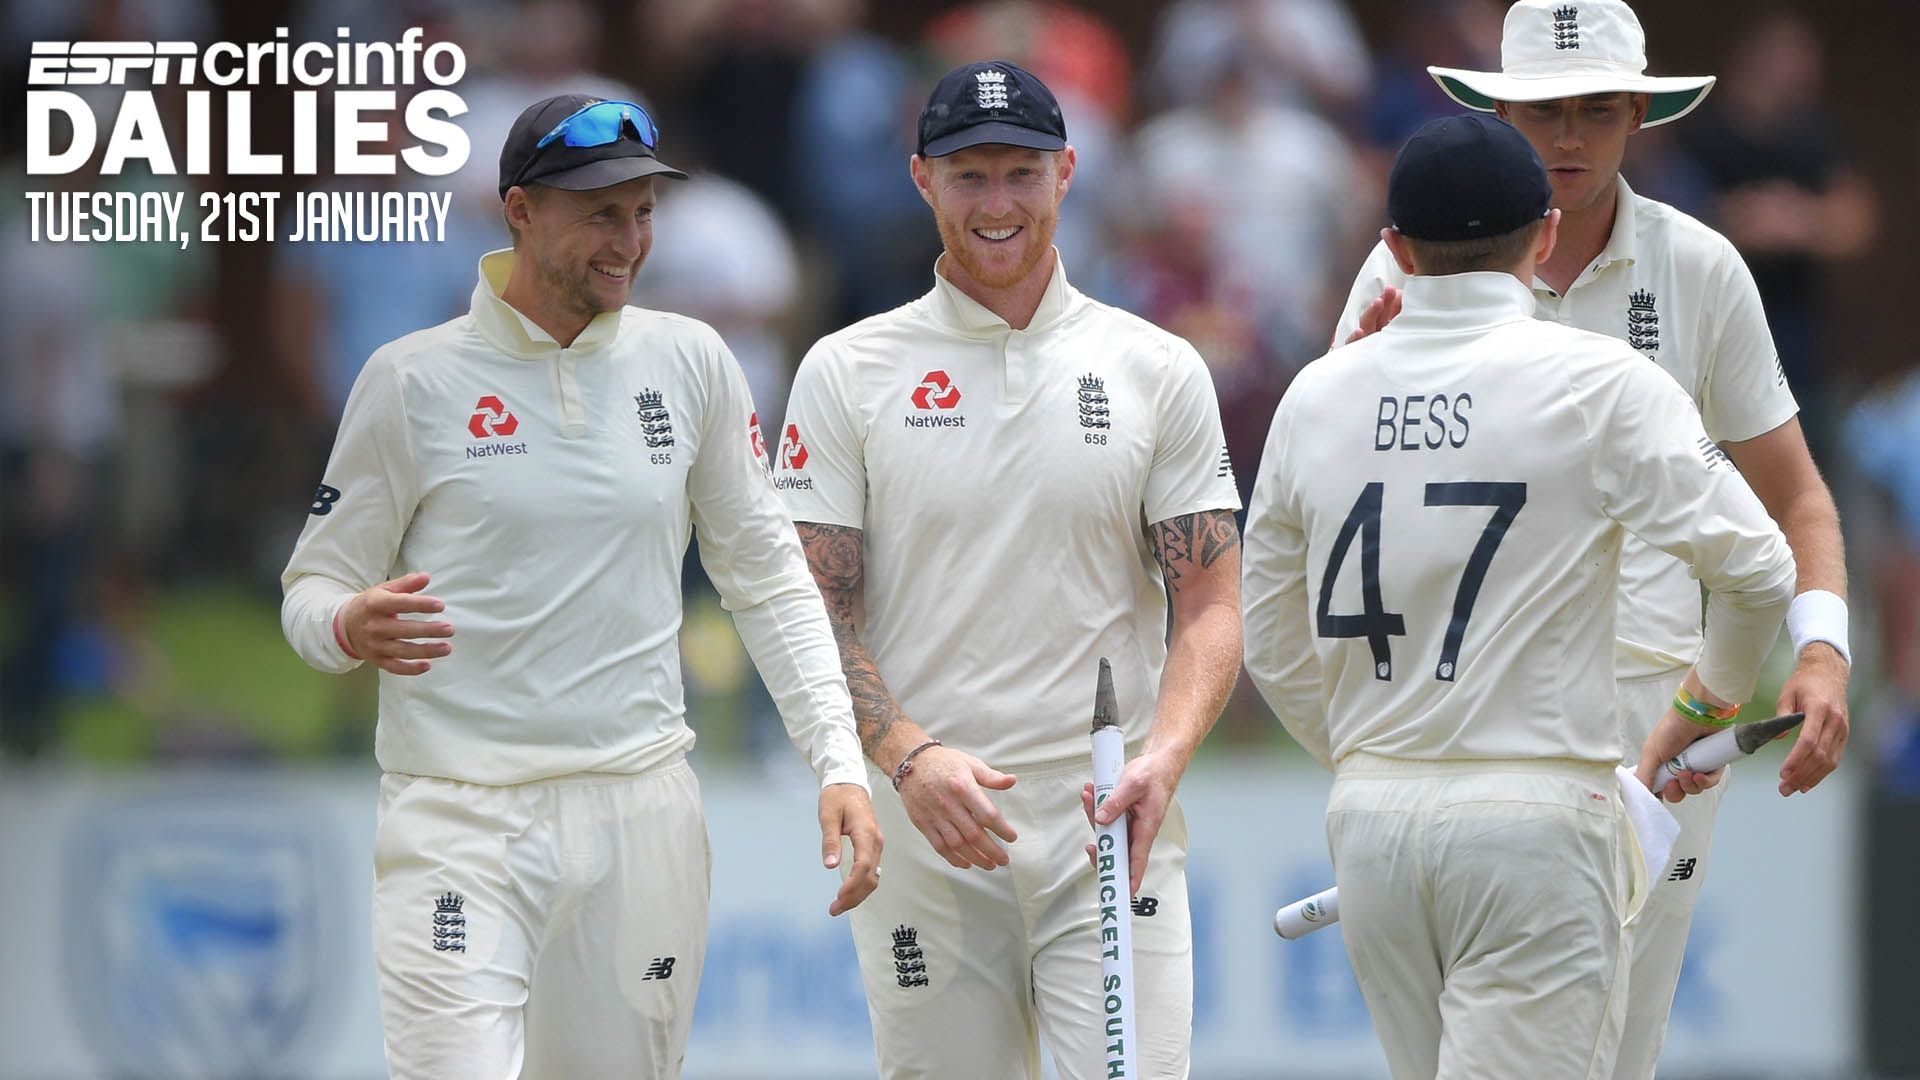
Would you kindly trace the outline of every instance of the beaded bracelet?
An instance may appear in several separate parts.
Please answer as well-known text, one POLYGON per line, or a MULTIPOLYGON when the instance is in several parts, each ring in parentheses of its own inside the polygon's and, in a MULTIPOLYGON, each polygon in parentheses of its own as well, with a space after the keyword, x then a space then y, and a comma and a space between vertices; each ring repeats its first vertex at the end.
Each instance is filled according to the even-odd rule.
POLYGON ((1740 709, 1739 704, 1720 707, 1707 704, 1682 688, 1676 693, 1672 707, 1683 717, 1695 723, 1707 726, 1724 727, 1732 725, 1740 709))

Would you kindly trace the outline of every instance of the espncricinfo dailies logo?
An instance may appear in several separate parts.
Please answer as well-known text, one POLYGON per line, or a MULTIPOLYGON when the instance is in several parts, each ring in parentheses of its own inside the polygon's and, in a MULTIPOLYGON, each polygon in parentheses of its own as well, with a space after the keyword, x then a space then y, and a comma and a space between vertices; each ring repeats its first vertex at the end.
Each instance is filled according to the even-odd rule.
MULTIPOLYGON (((350 41, 351 30, 339 27, 336 41, 292 42, 284 26, 267 42, 34 41, 27 74, 26 163, 29 177, 64 177, 94 166, 102 177, 118 176, 132 166, 159 176, 320 176, 325 147, 328 176, 393 176, 402 168, 424 176, 446 176, 464 167, 472 150, 466 132, 452 119, 468 112, 466 102, 451 89, 466 74, 466 56, 456 43, 424 41, 422 27, 408 28, 398 41, 350 41), (262 152, 272 131, 291 131, 289 152, 262 152), (390 125, 398 120, 413 144, 391 153, 390 125), (165 88, 169 114, 185 106, 177 125, 164 123, 158 88, 165 88), (255 93, 260 87, 292 87, 290 92, 255 93)), ((192 241, 389 241, 443 240, 452 194, 417 191, 207 191, 198 196, 198 214, 186 213, 186 192, 66 190, 28 191, 30 238, 60 242, 165 241, 185 247, 192 241)))

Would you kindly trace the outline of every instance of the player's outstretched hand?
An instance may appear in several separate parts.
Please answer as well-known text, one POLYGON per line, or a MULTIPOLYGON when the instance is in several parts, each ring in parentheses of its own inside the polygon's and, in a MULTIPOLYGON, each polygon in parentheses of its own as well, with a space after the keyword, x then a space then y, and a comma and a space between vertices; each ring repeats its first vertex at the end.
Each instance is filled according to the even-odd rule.
POLYGON ((1724 767, 1708 773, 1683 772, 1677 779, 1662 771, 1664 764, 1679 754, 1694 742, 1716 732, 1719 728, 1695 723, 1669 708, 1650 734, 1643 748, 1636 774, 1642 784, 1667 801, 1676 803, 1691 795, 1697 795, 1720 782, 1726 772, 1724 767), (1656 783, 1656 777, 1665 777, 1665 783, 1656 783))
POLYGON ((830 916, 839 916, 862 903, 878 886, 883 840, 868 793, 858 785, 841 783, 826 786, 820 793, 818 804, 822 841, 823 866, 831 870, 840 866, 842 836, 852 841, 853 863, 844 876, 838 894, 828 909, 830 916))
POLYGON ((384 671, 398 675, 418 675, 430 670, 432 660, 450 655, 452 645, 444 641, 418 641, 413 639, 445 639, 455 635, 451 622, 399 618, 402 614, 419 613, 436 614, 444 611, 444 602, 422 591, 430 581, 428 573, 414 572, 368 588, 348 600, 339 613, 339 628, 352 652, 384 671))
MULTIPOLYGON (((1124 814, 1131 813, 1128 829, 1130 879, 1130 896, 1137 895, 1142 883, 1150 852, 1170 805, 1184 766, 1165 751, 1148 751, 1126 762, 1111 794, 1096 810, 1092 783, 1085 785, 1082 792, 1083 808, 1092 824, 1099 826, 1109 824, 1124 814)), ((1088 850, 1090 858, 1095 851, 1090 844, 1088 850)))
POLYGON ((1355 330, 1346 338, 1346 343, 1354 342, 1381 330, 1399 314, 1402 308, 1402 291, 1398 288, 1389 286, 1363 310, 1355 330))
POLYGON ((900 795, 911 821, 943 858, 956 868, 977 867, 986 871, 1009 864, 1009 855, 999 841, 1014 842, 1018 836, 983 789, 1006 790, 1014 785, 1016 777, 991 768, 972 755, 946 747, 932 747, 914 758, 912 770, 901 784, 900 795))
POLYGON ((1795 744, 1780 769, 1778 791, 1783 797, 1811 790, 1837 767, 1849 735, 1847 696, 1849 665, 1830 645, 1815 641, 1805 649, 1794 672, 1783 686, 1778 701, 1780 713, 1802 712, 1806 717, 1795 744))

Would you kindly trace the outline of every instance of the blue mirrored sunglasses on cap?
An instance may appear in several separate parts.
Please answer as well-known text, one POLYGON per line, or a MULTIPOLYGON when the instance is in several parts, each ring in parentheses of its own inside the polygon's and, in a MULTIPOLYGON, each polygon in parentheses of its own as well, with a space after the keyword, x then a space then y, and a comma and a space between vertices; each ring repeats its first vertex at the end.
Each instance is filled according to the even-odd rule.
POLYGON ((557 140, 564 140, 565 145, 578 148, 598 147, 618 141, 623 126, 630 127, 639 141, 650 150, 657 148, 658 128, 643 107, 633 102, 610 100, 588 105, 564 118, 536 144, 536 150, 543 149, 557 140))

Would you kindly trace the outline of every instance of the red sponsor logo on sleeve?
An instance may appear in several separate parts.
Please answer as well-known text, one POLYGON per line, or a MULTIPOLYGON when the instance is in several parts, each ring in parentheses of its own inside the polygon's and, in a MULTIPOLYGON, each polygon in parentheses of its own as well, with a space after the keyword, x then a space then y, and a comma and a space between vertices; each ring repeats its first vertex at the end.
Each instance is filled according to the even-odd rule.
POLYGON ((805 467, 809 454, 796 424, 788 424, 781 444, 780 459, 782 468, 799 471, 805 467))

